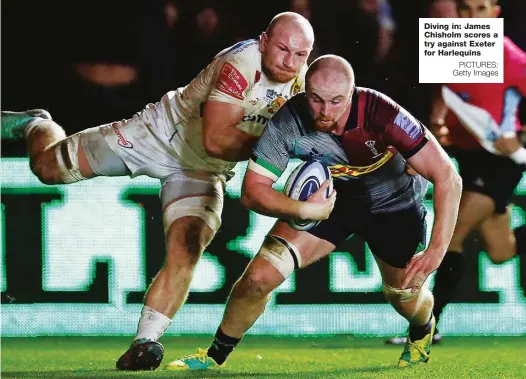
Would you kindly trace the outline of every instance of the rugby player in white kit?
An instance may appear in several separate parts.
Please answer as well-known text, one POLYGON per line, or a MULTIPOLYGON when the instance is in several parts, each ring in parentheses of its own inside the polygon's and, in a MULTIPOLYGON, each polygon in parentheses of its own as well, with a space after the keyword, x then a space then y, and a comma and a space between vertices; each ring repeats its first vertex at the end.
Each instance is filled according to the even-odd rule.
POLYGON ((138 326, 137 334, 131 346, 117 361, 117 368, 123 370, 155 370, 162 361, 164 350, 158 340, 170 325, 172 318, 186 300, 195 265, 220 226, 225 182, 232 176, 232 169, 238 161, 247 160, 271 116, 291 97, 304 89, 306 62, 314 44, 313 30, 308 21, 298 14, 287 12, 276 16, 258 39, 241 42, 220 52, 212 61, 189 85, 167 93, 157 104, 148 104, 146 108, 129 119, 88 129, 68 137, 64 131, 45 110, 33 110, 22 112, 2 112, 2 138, 27 138, 31 170, 44 184, 67 184, 99 176, 132 176, 145 175, 160 179, 162 184, 160 193, 167 248, 165 264, 148 289, 138 326))

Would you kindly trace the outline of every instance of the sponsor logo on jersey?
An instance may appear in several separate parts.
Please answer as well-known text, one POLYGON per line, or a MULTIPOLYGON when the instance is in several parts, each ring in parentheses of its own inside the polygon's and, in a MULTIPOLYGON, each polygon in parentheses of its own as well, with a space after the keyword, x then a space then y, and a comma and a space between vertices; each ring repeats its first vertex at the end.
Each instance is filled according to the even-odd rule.
POLYGON ((276 113, 286 102, 287 101, 284 97, 278 96, 280 97, 275 98, 269 105, 267 109, 268 112, 272 114, 276 113))
POLYGON ((227 62, 223 66, 220 73, 216 84, 216 88, 221 92, 228 95, 240 100, 244 100, 243 93, 247 88, 249 86, 247 81, 239 71, 231 64, 227 62))
POLYGON ((390 160, 393 155, 392 151, 387 151, 383 157, 378 161, 370 165, 366 166, 361 166, 341 165, 329 166, 332 176, 338 178, 354 177, 370 173, 376 170, 382 166, 390 160))
POLYGON ((269 119, 269 118, 266 117, 261 115, 248 115, 244 116, 242 121, 245 122, 250 121, 248 122, 256 123, 260 124, 264 126, 268 123, 269 119))
POLYGON ((133 148, 133 146, 131 142, 127 141, 118 128, 118 124, 113 122, 112 127, 117 137, 117 141, 118 145, 124 148, 133 148))
POLYGON ((395 119, 394 118, 394 123, 398 126, 413 140, 417 139, 424 133, 418 122, 411 116, 406 112, 401 110, 397 115, 395 119))

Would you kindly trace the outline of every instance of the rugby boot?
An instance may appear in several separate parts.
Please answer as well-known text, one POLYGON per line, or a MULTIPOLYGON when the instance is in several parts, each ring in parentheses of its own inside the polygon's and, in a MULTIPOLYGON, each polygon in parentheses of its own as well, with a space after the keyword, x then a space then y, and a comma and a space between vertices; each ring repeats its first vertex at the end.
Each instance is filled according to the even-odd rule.
POLYGON ((35 109, 22 112, 1 111, 1 135, 2 139, 22 139, 25 137, 24 132, 29 123, 38 118, 51 120, 52 118, 49 112, 42 109, 35 109))
POLYGON ((398 363, 398 367, 406 367, 419 365, 419 364, 428 362, 430 358, 430 350, 432 343, 432 337, 434 333, 436 322, 434 315, 430 322, 432 323, 430 332, 421 339, 412 342, 409 336, 407 338, 402 355, 401 356, 398 363))
POLYGON ((170 370, 203 370, 214 367, 219 367, 215 360, 207 355, 208 351, 204 349, 198 348, 197 353, 187 355, 180 358, 171 362, 166 365, 165 369, 170 370))
POLYGON ((120 370, 132 371, 147 370, 155 370, 161 363, 164 353, 164 348, 160 342, 151 340, 140 339, 133 342, 130 347, 119 359, 116 363, 116 368, 120 370))

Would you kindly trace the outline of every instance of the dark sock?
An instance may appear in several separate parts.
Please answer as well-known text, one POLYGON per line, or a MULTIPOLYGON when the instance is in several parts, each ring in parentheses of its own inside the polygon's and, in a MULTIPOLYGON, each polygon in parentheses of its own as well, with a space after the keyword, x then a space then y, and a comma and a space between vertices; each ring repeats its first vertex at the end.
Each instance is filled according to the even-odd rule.
POLYGON ((432 324, 431 323, 432 315, 430 319, 427 323, 423 325, 410 325, 409 328, 409 337, 412 342, 417 341, 423 339, 426 335, 430 333, 432 324))
POLYGON ((214 359, 216 363, 220 365, 224 363, 230 354, 234 349, 241 339, 231 337, 224 334, 219 327, 216 333, 215 338, 212 344, 208 350, 208 356, 214 359))
POLYGON ((448 251, 440 265, 435 276, 435 282, 433 290, 434 302, 433 313, 435 316, 437 324, 445 306, 452 300, 459 283, 465 271, 465 258, 463 253, 448 251))

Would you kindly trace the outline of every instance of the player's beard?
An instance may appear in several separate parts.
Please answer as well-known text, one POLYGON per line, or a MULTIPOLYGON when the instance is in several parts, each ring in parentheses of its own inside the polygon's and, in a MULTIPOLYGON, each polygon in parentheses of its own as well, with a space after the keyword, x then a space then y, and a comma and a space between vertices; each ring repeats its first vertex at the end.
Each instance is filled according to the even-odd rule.
POLYGON ((280 83, 286 83, 292 80, 293 79, 297 76, 297 72, 275 69, 270 69, 264 65, 262 65, 262 70, 268 78, 272 81, 280 83))
POLYGON ((336 127, 336 121, 332 119, 329 119, 319 118, 315 120, 315 126, 317 131, 324 132, 329 132, 335 129, 336 127))

